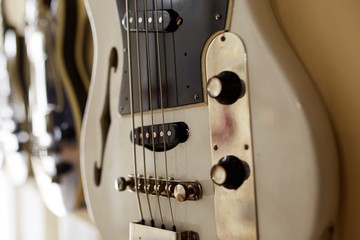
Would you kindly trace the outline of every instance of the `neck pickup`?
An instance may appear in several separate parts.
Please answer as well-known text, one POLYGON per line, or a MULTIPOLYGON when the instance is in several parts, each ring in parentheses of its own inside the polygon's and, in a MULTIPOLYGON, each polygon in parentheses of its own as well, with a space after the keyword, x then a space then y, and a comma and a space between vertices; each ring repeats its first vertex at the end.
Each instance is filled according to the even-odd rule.
POLYGON ((147 32, 145 31, 152 32, 175 32, 182 23, 182 19, 176 11, 170 10, 160 10, 156 11, 152 10, 148 11, 140 11, 140 10, 136 12, 134 11, 129 11, 129 13, 124 15, 122 20, 122 24, 125 30, 128 30, 127 23, 127 16, 129 16, 129 23, 131 32, 147 32))
POLYGON ((189 136, 189 129, 186 123, 182 122, 178 122, 174 123, 169 123, 145 126, 136 128, 135 131, 134 138, 131 131, 130 135, 130 139, 135 141, 136 144, 144 147, 152 151, 161 152, 169 150, 177 146, 178 144, 186 142, 189 136))

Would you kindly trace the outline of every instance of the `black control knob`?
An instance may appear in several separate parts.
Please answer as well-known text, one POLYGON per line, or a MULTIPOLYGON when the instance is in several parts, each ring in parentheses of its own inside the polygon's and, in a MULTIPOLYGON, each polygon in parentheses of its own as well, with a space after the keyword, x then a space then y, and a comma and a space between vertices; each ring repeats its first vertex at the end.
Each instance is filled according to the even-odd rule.
POLYGON ((219 103, 223 104, 228 105, 235 103, 238 99, 244 96, 245 92, 245 83, 240 79, 238 75, 233 72, 229 71, 225 71, 209 79, 207 86, 207 91, 210 97, 216 99, 219 103))
POLYGON ((250 174, 250 170, 249 165, 245 162, 234 156, 230 155, 231 156, 226 156, 220 159, 218 163, 212 167, 211 172, 211 177, 213 182, 218 185, 224 187, 228 189, 238 189, 249 176, 250 174))

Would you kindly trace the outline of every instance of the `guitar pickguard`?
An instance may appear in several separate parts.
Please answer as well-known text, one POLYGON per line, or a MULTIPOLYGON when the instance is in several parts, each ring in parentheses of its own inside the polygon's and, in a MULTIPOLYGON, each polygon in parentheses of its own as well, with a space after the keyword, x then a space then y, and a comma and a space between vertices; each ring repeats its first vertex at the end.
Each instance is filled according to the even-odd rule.
MULTIPOLYGON (((214 33, 225 29, 228 1, 220 0, 174 1, 170 0, 159 1, 155 7, 152 0, 148 0, 147 20, 149 24, 148 31, 148 40, 143 26, 145 16, 143 1, 139 1, 137 18, 139 23, 139 53, 137 52, 136 33, 134 24, 135 18, 133 1, 130 1, 130 10, 131 48, 131 61, 134 89, 133 93, 134 101, 134 112, 139 112, 139 81, 142 85, 143 111, 150 110, 150 100, 153 110, 161 108, 160 96, 162 90, 164 108, 172 108, 192 104, 200 103, 205 101, 203 89, 204 84, 201 69, 201 56, 205 43, 214 33), (159 31, 157 43, 156 27, 159 31), (137 65, 138 57, 140 57, 140 66, 137 65), (157 26, 155 17, 159 18, 157 26), (149 50, 148 54, 147 51, 147 43, 149 50), (146 61, 149 56, 149 63, 146 61), (160 55, 156 56, 158 51, 160 55), (151 79, 151 87, 149 83, 151 79)), ((125 70, 122 78, 121 93, 119 97, 119 113, 125 115, 130 113, 129 78, 129 72, 125 70)), ((120 20, 123 24, 121 28, 122 39, 126 47, 126 30, 124 25, 126 13, 124 1, 117 1, 120 20)), ((124 49, 124 69, 128 69, 127 49, 124 49)))

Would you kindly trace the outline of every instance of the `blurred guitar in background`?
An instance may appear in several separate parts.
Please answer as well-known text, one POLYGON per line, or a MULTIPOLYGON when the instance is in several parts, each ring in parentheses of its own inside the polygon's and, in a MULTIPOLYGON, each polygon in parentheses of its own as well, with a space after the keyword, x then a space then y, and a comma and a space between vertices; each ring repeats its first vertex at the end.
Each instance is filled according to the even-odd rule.
POLYGON ((63 216, 75 209, 84 206, 79 167, 79 154, 78 147, 82 116, 85 106, 90 73, 86 63, 89 56, 86 51, 89 43, 89 35, 85 35, 87 19, 83 11, 82 1, 26 0, 25 5, 26 20, 25 35, 28 56, 30 64, 29 117, 31 124, 31 137, 32 147, 31 160, 36 181, 43 199, 49 209, 58 216, 63 216))
MULTIPOLYGON (((1 22, 3 27, 1 31, 2 37, 1 41, 2 45, 2 58, 4 62, 2 65, 2 78, 8 82, 8 88, 10 91, 7 100, 8 105, 7 108, 3 108, 2 114, 6 114, 10 113, 11 117, 8 119, 12 129, 7 136, 2 135, 2 139, 6 149, 4 152, 5 156, 5 169, 14 184, 21 185, 26 181, 31 173, 31 169, 29 161, 29 128, 27 118, 27 111, 28 101, 27 92, 29 79, 25 45, 23 36, 21 36, 21 31, 17 29, 13 22, 6 18, 9 15, 5 15, 3 21, 1 22)), ((2 2, 0 6, 4 6, 2 2)), ((4 91, 6 88, 2 87, 4 91)))

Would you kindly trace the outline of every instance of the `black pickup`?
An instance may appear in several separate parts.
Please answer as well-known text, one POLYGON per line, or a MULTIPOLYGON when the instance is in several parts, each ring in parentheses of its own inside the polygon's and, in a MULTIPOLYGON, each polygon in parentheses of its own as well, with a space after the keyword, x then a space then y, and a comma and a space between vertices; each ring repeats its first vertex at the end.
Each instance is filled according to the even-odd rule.
MULTIPOLYGON (((145 126, 136 128, 135 131, 134 140, 136 144, 142 146, 143 144, 145 148, 153 151, 160 152, 167 151, 177 146, 178 144, 183 143, 188 139, 189 135, 189 129, 186 123, 182 122, 177 122, 175 123, 169 123, 145 126)), ((132 142, 133 137, 131 131, 130 136, 132 142)))
POLYGON ((131 114, 131 104, 134 112, 147 111, 180 107, 194 105, 205 101, 204 86, 205 80, 202 74, 202 54, 207 42, 215 33, 226 30, 226 22, 228 14, 229 0, 148 0, 144 1, 128 1, 128 9, 124 1, 117 1, 119 20, 123 22, 121 28, 123 48, 122 57, 123 70, 118 109, 120 114, 124 116, 131 114))
MULTIPOLYGON (((170 9, 168 10, 163 10, 153 11, 155 10, 147 11, 138 11, 136 15, 134 11, 129 11, 129 19, 130 31, 133 32, 139 31, 140 32, 145 32, 146 30, 149 32, 174 32, 182 23, 182 19, 177 12, 170 9), (136 23, 137 20, 137 25, 136 23)), ((122 20, 123 29, 127 29, 127 15, 126 13, 122 20)))

